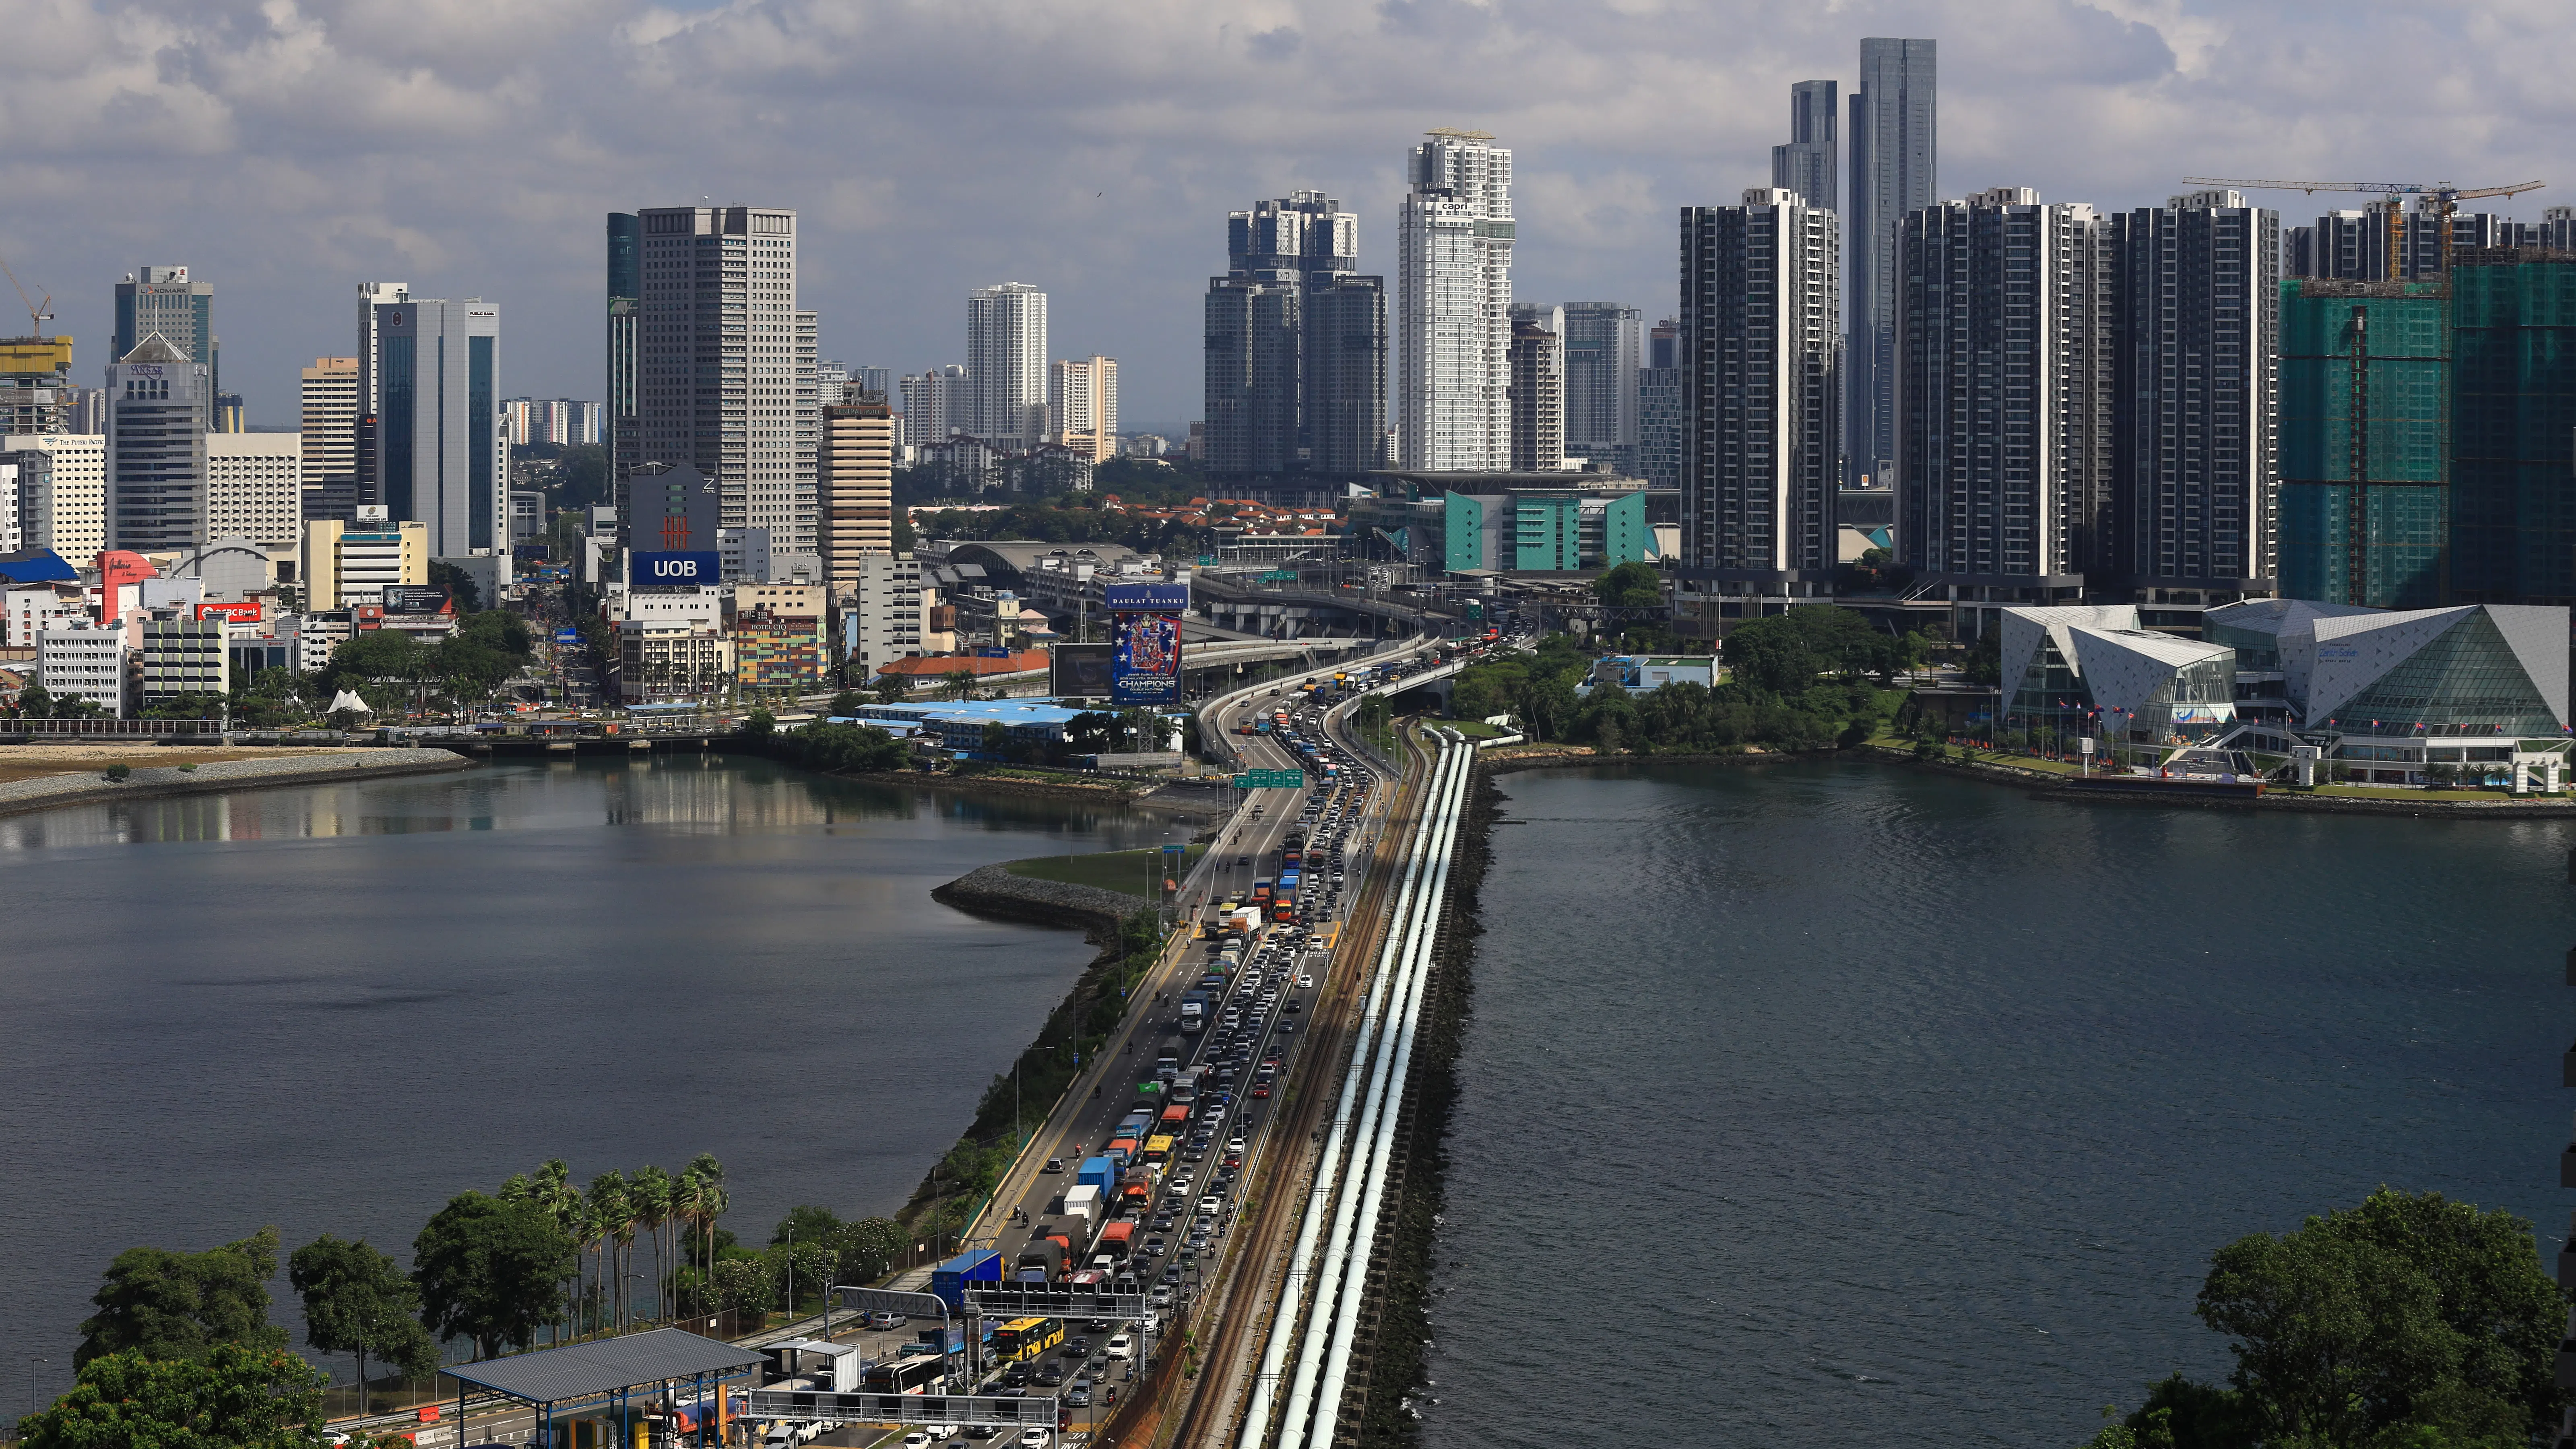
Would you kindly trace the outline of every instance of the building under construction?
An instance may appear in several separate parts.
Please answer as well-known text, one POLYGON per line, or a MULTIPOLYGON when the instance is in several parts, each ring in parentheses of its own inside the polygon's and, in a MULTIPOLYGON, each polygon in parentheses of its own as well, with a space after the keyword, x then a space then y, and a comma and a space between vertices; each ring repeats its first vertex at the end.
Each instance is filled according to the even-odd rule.
POLYGON ((2451 362, 2446 290, 2439 282, 2291 278, 2281 284, 2280 439, 2280 590, 2289 598, 2397 609, 2436 607, 2447 599, 2446 567, 2452 500, 2449 474, 2451 362))
POLYGON ((2499 248, 2457 251, 2450 275, 2452 510, 2449 599, 2459 603, 2576 604, 2576 293, 2576 250, 2499 248))

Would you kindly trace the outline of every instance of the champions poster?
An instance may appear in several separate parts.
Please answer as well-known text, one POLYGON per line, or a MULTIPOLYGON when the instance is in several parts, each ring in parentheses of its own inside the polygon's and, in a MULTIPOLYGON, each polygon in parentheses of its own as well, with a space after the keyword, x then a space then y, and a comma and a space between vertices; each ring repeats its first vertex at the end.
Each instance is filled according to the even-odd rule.
POLYGON ((1176 704, 1181 701, 1180 654, 1181 642, 1180 615, 1121 612, 1114 614, 1112 673, 1114 703, 1123 706, 1176 704))
POLYGON ((1168 705, 1181 703, 1181 615, 1189 608, 1189 584, 1181 582, 1106 584, 1103 590, 1104 602, 1113 618, 1112 697, 1119 706, 1168 705))

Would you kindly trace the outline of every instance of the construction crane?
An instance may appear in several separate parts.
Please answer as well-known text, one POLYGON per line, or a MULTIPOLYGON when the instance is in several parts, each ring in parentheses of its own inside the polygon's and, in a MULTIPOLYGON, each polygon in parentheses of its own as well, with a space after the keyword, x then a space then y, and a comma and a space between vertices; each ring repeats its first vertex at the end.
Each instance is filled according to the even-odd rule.
POLYGON ((41 334, 43 322, 54 320, 54 315, 50 309, 51 298, 48 292, 40 302, 30 298, 24 286, 20 284, 8 267, 4 258, 0 258, 0 275, 5 275, 29 311, 31 318, 30 335, 41 334))
POLYGON ((2387 280, 2398 280, 2401 274, 2401 215, 2396 198, 2413 194, 2434 205, 2439 220, 2440 266, 2445 277, 2451 268, 2452 218, 2459 200, 2513 195, 2543 187, 2546 183, 2536 180, 2499 186, 2464 188, 2445 183, 2310 181, 2185 177, 2186 184, 2244 189, 2299 190, 2312 195, 2320 191, 2376 194, 2392 198, 2387 206, 2387 280))

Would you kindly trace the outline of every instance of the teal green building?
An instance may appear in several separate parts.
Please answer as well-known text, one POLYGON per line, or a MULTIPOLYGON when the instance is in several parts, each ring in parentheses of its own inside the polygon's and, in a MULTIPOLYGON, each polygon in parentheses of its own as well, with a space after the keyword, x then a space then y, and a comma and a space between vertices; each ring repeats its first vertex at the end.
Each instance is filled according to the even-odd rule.
POLYGON ((2440 283, 2291 279, 2281 284, 2279 572, 2281 592, 2291 598, 2391 609, 2430 608, 2448 602, 2453 499, 2450 404, 2453 380, 2448 301, 2440 283))
POLYGON ((1650 557, 1652 540, 1643 492, 1601 493, 1577 489, 1515 489, 1501 494, 1448 493, 1443 497, 1444 565, 1448 572, 1484 571, 1534 573, 1602 570, 1650 557))

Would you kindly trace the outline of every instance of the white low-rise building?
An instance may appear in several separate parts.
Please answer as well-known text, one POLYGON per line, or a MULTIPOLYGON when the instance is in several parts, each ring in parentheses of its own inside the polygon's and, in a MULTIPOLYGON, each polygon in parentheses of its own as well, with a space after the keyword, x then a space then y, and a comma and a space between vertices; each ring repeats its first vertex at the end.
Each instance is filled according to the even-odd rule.
POLYGON ((103 713, 122 718, 127 712, 127 658, 126 631, 121 627, 79 627, 43 630, 37 637, 38 660, 37 683, 56 698, 79 697, 98 705, 103 713))

